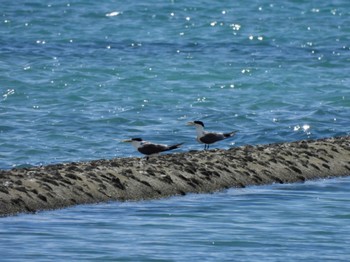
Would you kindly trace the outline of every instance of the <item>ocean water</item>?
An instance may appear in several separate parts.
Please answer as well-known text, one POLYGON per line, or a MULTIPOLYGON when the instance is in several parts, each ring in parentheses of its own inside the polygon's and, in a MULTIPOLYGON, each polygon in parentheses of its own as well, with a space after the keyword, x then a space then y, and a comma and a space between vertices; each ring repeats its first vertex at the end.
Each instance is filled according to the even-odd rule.
MULTIPOLYGON (((106 0, 42 1, 36 0, 10 1, 2 0, 0 14, 0 169, 17 167, 118 157, 140 156, 130 145, 121 143, 122 138, 139 137, 159 143, 186 142, 178 152, 203 148, 196 143, 194 129, 185 125, 188 120, 203 120, 209 130, 223 131, 240 130, 235 138, 218 143, 215 147, 226 148, 248 144, 260 144, 337 136, 349 134, 350 98, 350 2, 346 0, 324 1, 203 1, 126 1, 106 0)), ((220 260, 235 255, 233 244, 239 247, 238 257, 253 261, 263 255, 264 260, 280 260, 276 254, 285 252, 292 258, 315 257, 319 254, 327 254, 326 260, 332 260, 331 254, 346 255, 345 247, 349 245, 348 210, 347 203, 349 184, 341 180, 329 193, 327 188, 334 182, 321 181, 315 184, 298 185, 288 199, 281 188, 263 188, 261 193, 247 193, 254 201, 246 201, 240 197, 240 191, 230 191, 234 196, 231 202, 221 195, 193 196, 161 201, 93 206, 1 219, 4 224, 17 221, 2 229, 2 241, 13 238, 0 246, 13 250, 12 244, 27 243, 21 250, 29 259, 38 256, 44 260, 84 252, 76 258, 115 258, 122 249, 119 259, 141 260, 152 257, 166 260, 167 254, 175 260, 196 259, 220 260), (168 217, 158 210, 167 207, 180 206, 186 203, 191 207, 179 209, 179 224, 173 228, 169 225, 177 221, 175 216, 168 225, 168 217), (328 204, 313 205, 317 198, 328 199, 330 193, 334 199, 328 204), (148 221, 146 225, 133 228, 134 223, 148 221), (146 229, 147 236, 158 236, 152 240, 141 236, 146 229), (54 231, 40 230, 41 223, 54 231), (306 190, 306 199, 297 193, 306 190), (42 256, 42 243, 48 243, 42 256), (193 250, 181 251, 193 244, 193 250), (217 245, 221 246, 224 253, 218 252, 217 245), (243 216, 252 213, 252 219, 243 216), (234 230, 231 235, 224 229, 234 230), (233 218, 232 225, 226 222, 233 218)))
POLYGON ((301 184, 291 184, 233 189, 213 194, 190 195, 159 200, 139 202, 110 203, 75 207, 30 215, 22 215, 0 219, 0 239, 1 261, 186 261, 338 261, 349 261, 350 257, 349 247, 350 241, 350 207, 349 203, 350 177, 345 178, 308 182, 301 184))
POLYGON ((194 129, 184 125, 191 120, 203 120, 210 130, 224 131, 239 130, 237 138, 217 145, 222 148, 246 144, 280 142, 349 134, 350 96, 350 31, 350 4, 347 0, 329 1, 287 1, 283 3, 267 1, 234 1, 226 3, 211 1, 134 1, 127 3, 120 1, 47 1, 32 0, 28 1, 3 1, 0 13, 0 169, 26 165, 36 165, 137 155, 131 147, 119 141, 133 136, 161 143, 186 142, 183 151, 203 148, 194 141, 194 129))

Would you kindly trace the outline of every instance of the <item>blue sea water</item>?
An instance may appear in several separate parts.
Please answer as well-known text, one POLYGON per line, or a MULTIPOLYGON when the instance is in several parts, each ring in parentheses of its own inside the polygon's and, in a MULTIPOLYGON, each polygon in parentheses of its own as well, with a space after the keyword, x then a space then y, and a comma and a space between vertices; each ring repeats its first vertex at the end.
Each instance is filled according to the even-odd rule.
MULTIPOLYGON (((139 155, 131 146, 119 142, 124 138, 139 137, 161 143, 186 142, 180 151, 203 148, 194 139, 194 129, 185 125, 188 120, 203 120, 209 130, 225 131, 238 130, 237 138, 218 143, 217 147, 226 148, 248 144, 259 144, 336 136, 349 134, 350 98, 350 2, 346 0, 324 1, 261 1, 128 1, 106 0, 43 1, 35 0, 8 1, 2 0, 0 14, 0 169, 16 167, 139 155)), ((342 180, 331 190, 336 203, 332 212, 340 212, 339 219, 325 217, 334 203, 314 206, 313 198, 294 195, 287 201, 283 190, 273 188, 261 189, 263 193, 252 194, 254 201, 248 203, 237 196, 230 202, 220 195, 195 196, 152 202, 87 207, 14 218, 18 223, 1 232, 8 238, 11 233, 15 244, 24 243, 22 252, 30 258, 38 256, 44 260, 82 252, 79 256, 87 259, 116 257, 114 250, 124 250, 118 259, 142 260, 151 257, 167 260, 166 254, 175 261, 174 254, 179 254, 178 260, 195 259, 221 260, 234 254, 225 226, 227 217, 217 220, 229 210, 236 228, 233 234, 238 234, 232 242, 240 247, 239 260, 256 260, 262 255, 267 260, 279 260, 277 253, 314 258, 319 254, 326 254, 326 260, 331 260, 330 253, 342 254, 349 241, 345 233, 349 233, 347 201, 348 182, 343 186, 342 180), (164 214, 151 211, 166 206, 176 206, 191 202, 195 207, 181 209, 179 216, 181 224, 172 229, 164 220, 164 214), (235 209, 247 205, 244 213, 254 213, 248 224, 235 209), (40 249, 36 250, 33 238, 38 242, 47 242, 47 252, 42 257, 40 249), (285 211, 282 221, 277 219, 285 203, 297 209, 285 211), (57 234, 39 230, 44 219, 47 227, 57 229, 57 234), (152 237, 152 233, 160 239, 149 240, 142 236, 144 229, 152 237), (190 244, 194 246, 192 257, 182 250, 190 244), (133 227, 134 223, 148 220, 146 227, 133 227), (87 238, 96 241, 85 248, 87 238), (211 233, 212 240, 207 242, 203 238, 211 233), (222 247, 223 254, 215 249, 218 244, 222 247), (50 253, 50 247, 57 247, 57 252, 50 253), (110 219, 121 224, 111 226, 110 219), (289 219, 292 225, 283 223, 283 219, 289 219), (338 222, 343 233, 336 231, 338 222), (57 243, 51 243, 52 236, 57 239, 57 243), (112 244, 124 246, 119 249, 112 244), (282 243, 291 243, 290 248, 282 243)), ((321 181, 311 185, 307 194, 328 198, 327 187, 331 182, 321 181)), ((301 184, 296 191, 306 189, 301 184)))
POLYGON ((186 142, 185 150, 203 148, 194 141, 194 129, 185 126, 186 121, 200 119, 206 123, 208 129, 221 131, 240 130, 238 138, 218 145, 223 148, 235 145, 279 142, 349 134, 350 96, 350 72, 349 1, 287 1, 283 3, 266 1, 235 1, 224 3, 213 1, 134 1, 127 3, 120 1, 33 1, 2 1, 0 28, 0 146, 0 168, 9 168, 24 165, 35 165, 136 155, 132 147, 119 142, 123 139, 136 136, 161 143, 186 142))
POLYGON ((135 202, 112 203, 74 207, 56 211, 44 212, 32 215, 22 215, 0 219, 0 239, 1 261, 186 261, 338 261, 349 261, 350 257, 349 247, 350 241, 350 207, 349 203, 350 177, 346 178, 307 182, 303 184, 291 184, 233 189, 213 194, 190 195, 159 200, 135 202))

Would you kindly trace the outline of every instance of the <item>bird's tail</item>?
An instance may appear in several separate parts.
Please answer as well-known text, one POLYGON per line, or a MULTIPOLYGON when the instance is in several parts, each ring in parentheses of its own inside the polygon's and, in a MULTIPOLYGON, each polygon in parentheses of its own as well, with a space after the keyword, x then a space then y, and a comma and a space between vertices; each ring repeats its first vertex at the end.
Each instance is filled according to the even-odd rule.
POLYGON ((238 131, 231 131, 233 132, 225 133, 223 134, 225 138, 231 137, 235 135, 238 131))
POLYGON ((183 144, 185 143, 180 143, 178 144, 172 145, 167 148, 166 151, 171 150, 178 148, 183 144))

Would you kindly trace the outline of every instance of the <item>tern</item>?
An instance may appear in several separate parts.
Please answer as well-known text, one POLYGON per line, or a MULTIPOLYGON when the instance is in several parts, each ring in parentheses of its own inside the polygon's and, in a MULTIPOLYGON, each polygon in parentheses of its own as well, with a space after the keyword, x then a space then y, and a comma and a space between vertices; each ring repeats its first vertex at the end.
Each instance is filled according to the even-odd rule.
POLYGON ((147 160, 150 155, 155 155, 165 151, 167 151, 179 148, 183 143, 176 144, 168 146, 169 145, 157 144, 142 140, 141 138, 133 138, 131 139, 123 140, 123 142, 127 142, 132 144, 139 152, 147 156, 146 158, 147 160))
POLYGON ((187 123, 187 125, 191 125, 195 126, 197 135, 197 141, 204 144, 204 150, 205 150, 209 149, 209 145, 227 138, 232 137, 238 132, 236 131, 235 131, 227 133, 222 133, 208 132, 204 130, 204 123, 201 121, 192 121, 187 123))

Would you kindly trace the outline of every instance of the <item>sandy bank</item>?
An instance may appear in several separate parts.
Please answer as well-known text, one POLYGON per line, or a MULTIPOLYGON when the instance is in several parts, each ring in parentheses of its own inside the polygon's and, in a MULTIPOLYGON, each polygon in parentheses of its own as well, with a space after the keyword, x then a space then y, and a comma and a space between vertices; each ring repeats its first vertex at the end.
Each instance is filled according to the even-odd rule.
POLYGON ((0 172, 0 216, 15 214, 21 212, 31 212, 65 207, 78 204, 117 200, 123 201, 128 200, 153 199, 181 194, 192 193, 211 192, 230 187, 241 187, 252 185, 299 182, 311 179, 350 175, 350 136, 345 137, 333 138, 311 141, 301 141, 289 143, 252 146, 245 146, 224 150, 199 151, 184 153, 176 153, 152 158, 147 162, 138 158, 115 158, 117 159, 52 165, 34 168, 14 169, 0 172))

